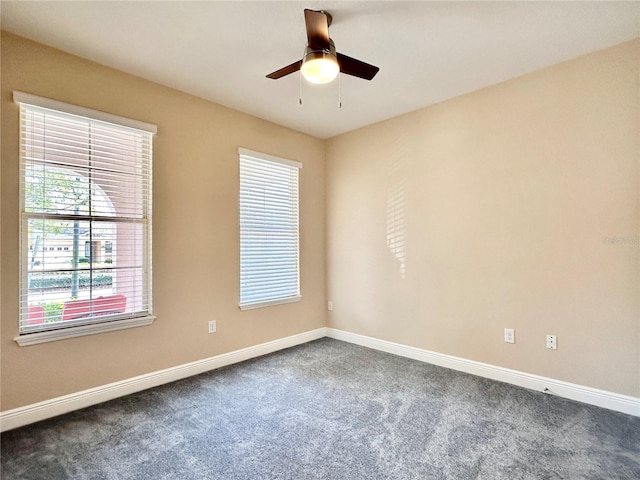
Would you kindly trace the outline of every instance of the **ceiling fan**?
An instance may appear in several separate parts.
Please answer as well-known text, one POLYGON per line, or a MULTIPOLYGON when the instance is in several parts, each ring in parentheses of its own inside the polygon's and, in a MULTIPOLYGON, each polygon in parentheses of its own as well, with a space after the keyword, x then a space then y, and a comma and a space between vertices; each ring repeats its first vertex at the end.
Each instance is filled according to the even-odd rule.
POLYGON ((312 83, 321 84, 330 82, 336 78, 339 72, 368 80, 372 79, 380 68, 337 52, 333 41, 329 36, 328 29, 332 22, 332 17, 328 12, 305 9, 304 14, 308 41, 303 58, 287 66, 268 74, 266 78, 277 79, 300 70, 303 76, 312 83))

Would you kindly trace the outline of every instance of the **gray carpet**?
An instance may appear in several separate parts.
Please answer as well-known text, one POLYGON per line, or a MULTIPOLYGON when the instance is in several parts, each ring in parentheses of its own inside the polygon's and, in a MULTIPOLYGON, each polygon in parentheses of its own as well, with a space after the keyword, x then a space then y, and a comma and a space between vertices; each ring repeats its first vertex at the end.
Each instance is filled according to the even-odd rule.
POLYGON ((333 340, 323 339, 4 433, 1 439, 2 479, 349 479, 640 479, 640 418, 593 407, 333 340))

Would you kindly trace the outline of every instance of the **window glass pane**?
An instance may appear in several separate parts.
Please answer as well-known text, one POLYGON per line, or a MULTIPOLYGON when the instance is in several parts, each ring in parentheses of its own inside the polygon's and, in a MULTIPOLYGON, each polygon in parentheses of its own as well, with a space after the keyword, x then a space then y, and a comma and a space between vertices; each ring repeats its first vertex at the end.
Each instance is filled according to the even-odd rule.
POLYGON ((69 168, 52 167, 45 164, 39 164, 27 163, 25 167, 25 208, 26 212, 73 214, 81 214, 85 215, 89 213, 90 199, 91 195, 89 179, 69 168))

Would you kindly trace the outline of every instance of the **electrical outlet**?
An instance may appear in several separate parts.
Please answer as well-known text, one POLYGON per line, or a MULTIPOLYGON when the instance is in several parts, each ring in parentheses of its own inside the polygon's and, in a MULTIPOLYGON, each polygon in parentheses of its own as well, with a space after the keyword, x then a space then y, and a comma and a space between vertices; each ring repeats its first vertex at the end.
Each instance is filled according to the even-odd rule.
POLYGON ((514 329, 510 329, 506 328, 504 330, 504 342, 509 343, 515 343, 515 333, 514 329))
POLYGON ((208 334, 215 333, 217 329, 216 321, 214 320, 212 320, 208 322, 208 334))
POLYGON ((546 335, 546 348, 549 349, 557 349, 557 340, 556 335, 546 335))
POLYGON ((328 311, 332 311, 333 309, 333 301, 329 300, 327 304, 328 311))

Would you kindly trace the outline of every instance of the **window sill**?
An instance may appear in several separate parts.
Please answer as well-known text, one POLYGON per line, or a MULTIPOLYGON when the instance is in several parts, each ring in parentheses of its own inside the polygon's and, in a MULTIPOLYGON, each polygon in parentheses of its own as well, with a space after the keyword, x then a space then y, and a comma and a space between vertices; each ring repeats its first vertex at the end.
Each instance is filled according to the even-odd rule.
POLYGON ((247 310, 277 305, 290 303, 297 302, 301 301, 302 296, 297 296, 279 299, 259 302, 252 303, 240 304, 239 306, 241 311, 247 310))
POLYGON ((19 335, 13 339, 21 346, 26 346, 43 343, 67 339, 76 337, 97 334, 112 331, 149 325, 153 323, 156 317, 151 315, 149 316, 139 317, 128 319, 93 324, 34 333, 19 335))

